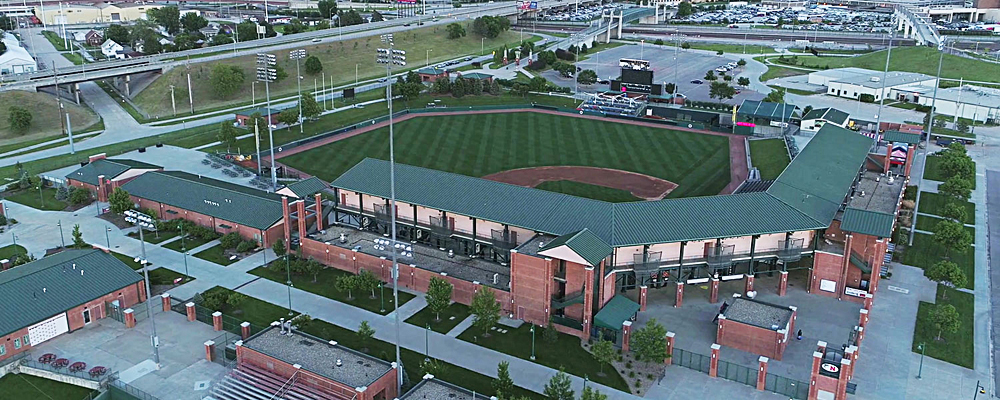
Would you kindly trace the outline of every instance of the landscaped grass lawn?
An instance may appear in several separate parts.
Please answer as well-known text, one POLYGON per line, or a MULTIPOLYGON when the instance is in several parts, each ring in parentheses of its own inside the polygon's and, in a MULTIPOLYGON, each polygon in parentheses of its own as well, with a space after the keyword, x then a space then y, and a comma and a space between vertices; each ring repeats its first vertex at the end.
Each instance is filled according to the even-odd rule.
MULTIPOLYGON (((395 310, 392 304, 393 299, 391 287, 384 287, 384 293, 385 297, 384 302, 385 312, 381 312, 383 303, 380 297, 383 292, 377 289, 373 300, 370 296, 371 292, 355 290, 351 293, 354 297, 348 301, 348 293, 340 292, 335 289, 335 282, 342 277, 353 275, 348 272, 330 267, 322 269, 317 276, 316 282, 313 282, 312 276, 298 275, 292 275, 291 279, 295 288, 319 295, 378 314, 385 315, 395 310)), ((285 266, 285 261, 279 260, 264 266, 253 269, 249 273, 277 282, 285 284, 288 276, 285 266)), ((406 292, 398 291, 400 304, 404 304, 416 296, 406 292)))
MULTIPOLYGON (((58 106, 53 95, 39 92, 16 91, 6 91, 0 98, 0 145, 4 145, 42 138, 54 139, 54 135, 62 136, 62 128, 61 121, 53 116, 57 115, 58 106), (26 132, 17 132, 12 129, 9 122, 9 109, 12 105, 26 108, 33 116, 31 123, 26 132)), ((99 121, 98 115, 85 106, 81 106, 69 101, 63 101, 64 110, 69 113, 74 133, 79 133, 99 121)))
MULTIPOLYGON (((362 345, 353 329, 346 329, 315 318, 303 331, 326 340, 336 340, 338 344, 359 351, 366 347, 369 355, 387 361, 394 361, 394 345, 374 338, 362 345)), ((222 306, 222 313, 232 315, 258 326, 267 326, 273 321, 288 317, 288 312, 286 308, 251 297, 238 307, 239 313, 227 304, 222 306)), ((446 371, 435 378, 484 394, 495 394, 492 385, 493 378, 442 361, 446 371)), ((403 348, 401 348, 401 358, 411 386, 420 382, 423 375, 419 367, 425 357, 422 353, 403 348)), ((543 396, 516 386, 512 398, 526 397, 533 400, 542 400, 543 396)), ((208 291, 230 291, 220 287, 214 287, 208 291)))
POLYGON ((55 196, 57 191, 55 188, 50 187, 41 189, 41 195, 37 189, 31 189, 21 190, 13 194, 6 195, 6 199, 35 209, 46 211, 60 211, 66 209, 69 203, 62 201, 56 200, 55 196))
MULTIPOLYGON (((922 192, 920 195, 920 203, 918 209, 919 212, 928 214, 939 215, 949 200, 947 196, 938 193, 922 192)), ((975 205, 970 202, 963 202, 966 209, 966 220, 962 222, 968 224, 975 224, 975 205)))
POLYGON ((23 246, 11 244, 0 248, 0 260, 5 259, 9 259, 16 254, 26 254, 27 250, 23 246))
MULTIPOLYGON (((949 54, 945 54, 943 62, 947 67, 941 70, 942 78, 959 79, 992 82, 1000 82, 1000 64, 993 63, 949 54)), ((901 71, 922 73, 931 76, 936 76, 940 53, 935 48, 923 46, 893 48, 889 69, 895 71, 901 71)), ((806 67, 821 69, 830 68, 855 67, 876 70, 881 70, 885 67, 887 50, 880 51, 854 57, 818 57, 810 55, 797 55, 799 64, 806 67)))
POLYGON ((567 194, 579 197, 593 198, 610 202, 628 202, 641 201, 642 199, 635 197, 629 192, 624 190, 602 186, 572 181, 559 180, 561 181, 548 181, 535 186, 535 188, 554 192, 567 194))
POLYGON ((59 51, 65 51, 70 49, 64 45, 73 41, 71 39, 67 40, 60 36, 55 32, 46 30, 42 31, 42 35, 59 51))
MULTIPOLYGON (((150 285, 173 285, 173 281, 177 278, 181 278, 185 275, 171 270, 164 267, 157 267, 159 268, 149 270, 150 285)), ((120 253, 111 252, 111 254, 141 274, 142 274, 140 263, 134 261, 134 258, 120 253)), ((189 277, 178 284, 187 283, 196 279, 189 277)), ((150 266, 154 265, 151 262, 150 266)))
POLYGON ((761 140, 749 140, 750 154, 753 166, 759 169, 762 180, 769 180, 776 179, 790 162, 784 139, 765 139, 761 140))
MULTIPOLYGON (((558 340, 554 343, 545 342, 541 335, 545 327, 536 327, 535 338, 535 362, 556 369, 564 368, 567 373, 581 377, 587 375, 591 380, 622 391, 629 392, 626 381, 612 368, 605 368, 605 377, 598 376, 602 368, 589 352, 581 346, 580 338, 571 335, 559 333, 558 340)), ((512 328, 498 324, 497 330, 490 330, 490 337, 484 337, 479 329, 472 327, 460 334, 458 338, 485 347, 522 359, 529 360, 531 355, 532 341, 531 324, 524 324, 519 328, 512 328), (498 329, 506 329, 507 333, 500 333, 498 329)))
POLYGON ((89 395, 97 392, 90 389, 65 383, 55 381, 24 374, 9 374, 0 379, 0 388, 2 388, 2 398, 5 400, 33 400, 52 399, 79 400, 83 399, 89 395))
POLYGON ((795 69, 774 65, 767 65, 767 71, 760 76, 759 80, 763 82, 773 79, 785 77, 803 75, 808 73, 809 71, 795 69))
POLYGON ((205 239, 188 235, 183 239, 179 239, 161 246, 175 251, 182 252, 182 245, 186 250, 183 251, 189 251, 210 242, 215 239, 205 239))
POLYGON ((231 260, 224 252, 225 250, 220 243, 219 245, 213 246, 199 252, 193 255, 195 257, 221 265, 227 266, 240 260, 239 259, 231 260))
MULTIPOLYGON (((933 235, 916 233, 914 235, 913 246, 907 247, 902 260, 903 264, 915 266, 926 270, 945 257, 945 249, 934 240, 933 235)), ((975 266, 974 249, 970 246, 965 252, 952 252, 949 256, 950 261, 955 262, 964 273, 967 279, 967 284, 965 287, 969 289, 974 289, 975 281, 975 266)))
MULTIPOLYGON (((147 243, 157 244, 166 241, 179 235, 179 231, 160 231, 158 232, 144 231, 142 235, 147 243)), ((139 239, 140 235, 137 231, 128 234, 127 236, 135 239, 139 239)))
POLYGON ((974 294, 959 291, 942 285, 938 285, 935 303, 920 302, 913 336, 912 351, 920 354, 918 347, 922 342, 925 346, 925 355, 970 369, 974 368, 974 294), (961 323, 957 333, 942 333, 942 341, 936 340, 938 331, 930 320, 931 313, 938 304, 952 304, 959 313, 961 323), (942 298, 946 293, 947 299, 942 298))
POLYGON ((455 302, 451 304, 440 313, 440 320, 436 320, 438 315, 431 310, 430 307, 425 307, 405 321, 410 324, 425 328, 430 324, 431 330, 442 334, 446 334, 470 315, 469 307, 460 303, 455 302))
MULTIPOLYGON (((919 230, 930 232, 934 232, 934 230, 938 222, 940 222, 944 219, 926 215, 922 215, 918 217, 916 227, 919 230)), ((965 226, 966 230, 975 238, 975 228, 973 227, 965 226)))
MULTIPOLYGON (((669 180, 679 185, 668 197, 685 197, 717 194, 729 183, 730 173, 728 137, 637 126, 623 123, 535 113, 491 114, 420 117, 395 124, 396 162, 478 177, 517 168, 557 165, 576 165, 612 168, 645 174, 669 180)), ((327 180, 334 179, 366 157, 388 159, 388 130, 384 128, 280 159, 282 163, 327 180)))
MULTIPOLYGON (((923 178, 927 179, 942 182, 946 181, 948 177, 946 173, 941 168, 940 164, 941 156, 927 156, 926 161, 924 174, 923 178)), ((975 189, 976 185, 975 180, 972 180, 972 188, 975 189)), ((972 165, 975 165, 974 160, 972 165)))

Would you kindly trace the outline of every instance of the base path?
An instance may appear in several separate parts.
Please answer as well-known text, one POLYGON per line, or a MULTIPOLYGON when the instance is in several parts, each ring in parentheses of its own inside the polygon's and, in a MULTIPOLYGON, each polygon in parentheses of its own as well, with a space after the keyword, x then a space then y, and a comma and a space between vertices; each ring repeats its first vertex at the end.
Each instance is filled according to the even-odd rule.
POLYGON ((661 200, 677 187, 676 183, 646 175, 622 170, 595 167, 575 166, 545 166, 510 170, 488 175, 481 178, 521 186, 534 187, 544 182, 553 181, 572 181, 629 191, 633 196, 646 200, 661 200))

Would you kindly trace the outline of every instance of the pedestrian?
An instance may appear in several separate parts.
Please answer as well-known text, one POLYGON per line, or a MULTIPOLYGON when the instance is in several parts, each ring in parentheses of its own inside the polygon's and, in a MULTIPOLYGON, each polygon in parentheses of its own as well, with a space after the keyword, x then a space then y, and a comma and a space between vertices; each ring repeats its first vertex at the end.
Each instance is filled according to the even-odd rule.
POLYGON ((803 333, 801 329, 797 331, 797 340, 802 340, 803 336, 803 333))
POLYGON ((720 309, 716 316, 715 317, 712 322, 714 323, 718 320, 720 315, 722 315, 727 308, 729 303, 725 302, 720 306, 720 309))

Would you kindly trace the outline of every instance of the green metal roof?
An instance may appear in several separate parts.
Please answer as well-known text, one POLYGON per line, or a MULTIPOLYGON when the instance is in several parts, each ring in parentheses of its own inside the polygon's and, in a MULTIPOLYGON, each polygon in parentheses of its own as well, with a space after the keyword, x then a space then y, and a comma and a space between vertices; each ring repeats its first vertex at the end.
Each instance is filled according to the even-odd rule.
POLYGON ((182 172, 172 171, 156 171, 143 174, 122 186, 124 190, 135 196, 203 214, 220 219, 262 230, 269 228, 283 218, 281 197, 275 194, 244 186, 182 172))
POLYGON ((539 254, 558 247, 565 246, 588 262, 590 266, 596 266, 613 252, 613 248, 606 242, 585 228, 582 230, 567 234, 556 238, 539 249, 539 254))
POLYGON ((269 109, 265 107, 263 108, 256 108, 238 111, 235 114, 238 116, 245 116, 249 117, 256 113, 258 113, 262 116, 273 114, 279 114, 283 109, 278 109, 273 107, 269 109))
POLYGON ((322 180, 316 177, 310 177, 309 179, 302 180, 286 185, 286 187, 299 198, 303 198, 312 195, 321 191, 328 187, 322 180))
POLYGON ((786 204, 807 215, 814 220, 827 225, 832 221, 864 164, 873 139, 834 125, 824 125, 816 135, 779 176, 766 192, 786 204))
POLYGON ((615 295, 594 317, 594 321, 597 326, 621 331, 623 322, 631 319, 640 310, 640 305, 622 295, 615 295))
POLYGON ((741 116, 747 116, 772 120, 789 120, 793 117, 796 108, 794 105, 785 103, 776 103, 748 100, 744 100, 736 113, 741 116))
POLYGON ((68 250, 4 271, 0 272, 0 322, 0 335, 6 335, 54 316, 85 303, 141 281, 142 277, 117 258, 100 250, 68 250))
POLYGON ((853 208, 847 208, 842 215, 840 228, 844 231, 881 237, 891 237, 895 216, 891 214, 853 208))
POLYGON ((883 136, 883 140, 888 142, 892 142, 912 144, 918 144, 921 139, 921 135, 916 133, 911 133, 891 130, 885 132, 883 136))
POLYGON ((493 78, 493 75, 479 72, 474 72, 472 73, 465 73, 461 74, 462 79, 463 78, 470 79, 476 79, 480 80, 489 79, 493 78))
POLYGON ((418 74, 435 75, 442 75, 446 73, 447 71, 448 70, 434 67, 424 67, 426 68, 421 68, 416 71, 418 74))
POLYGON ((846 123, 849 118, 849 114, 843 111, 833 108, 821 108, 819 109, 813 109, 802 118, 803 120, 822 119, 842 125, 846 123))
POLYGON ((107 179, 111 179, 133 168, 140 169, 163 169, 160 166, 138 161, 126 159, 100 159, 89 163, 67 175, 66 178, 97 186, 99 184, 98 177, 102 175, 107 179))

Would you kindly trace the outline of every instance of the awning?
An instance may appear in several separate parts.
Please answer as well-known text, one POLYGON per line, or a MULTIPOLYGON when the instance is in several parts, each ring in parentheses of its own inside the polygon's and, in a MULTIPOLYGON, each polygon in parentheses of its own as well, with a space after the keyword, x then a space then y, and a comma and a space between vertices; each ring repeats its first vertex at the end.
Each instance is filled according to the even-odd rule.
POLYGON ((640 309, 640 305, 621 295, 616 295, 600 310, 594 318, 594 321, 597 326, 621 331, 623 322, 631 319, 640 309))

